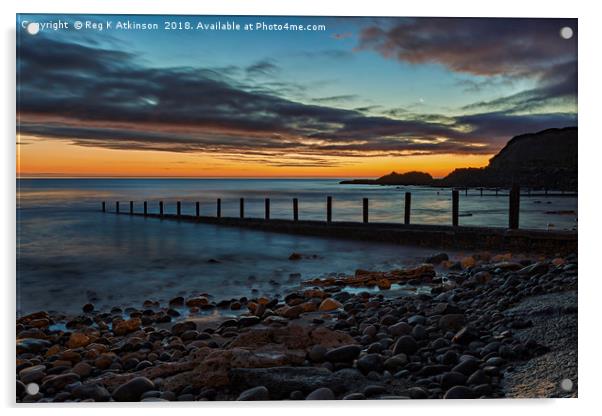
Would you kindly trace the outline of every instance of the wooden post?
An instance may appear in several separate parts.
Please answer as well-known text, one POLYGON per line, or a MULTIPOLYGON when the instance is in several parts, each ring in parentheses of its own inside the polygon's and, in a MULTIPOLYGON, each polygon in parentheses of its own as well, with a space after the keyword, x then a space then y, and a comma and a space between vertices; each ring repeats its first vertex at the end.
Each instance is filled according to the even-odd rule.
POLYGON ((466 187, 465 190, 465 196, 469 195, 468 194, 468 187, 466 187))
POLYGON ((177 216, 180 217, 181 215, 181 201, 177 201, 177 216))
POLYGON ((459 191, 457 190, 453 190, 452 193, 452 225, 454 226, 458 226, 459 220, 458 222, 459 212, 459 191))
POLYGON ((240 198, 240 217, 241 219, 244 218, 244 198, 240 198))
POLYGON ((144 201, 143 206, 144 217, 145 216, 147 216, 148 212, 148 206, 147 201, 144 201))
POLYGON ((411 193, 406 191, 405 195, 404 224, 409 225, 410 223, 411 200, 411 193))
POLYGON ((483 188, 480 188, 480 195, 482 198, 483 194, 483 188))
POLYGON ((363 221, 364 223, 368 223, 369 215, 369 210, 368 212, 369 206, 369 202, 368 198, 363 198, 363 221))
POLYGON ((269 198, 265 198, 265 219, 268 220, 270 219, 270 200, 269 198))
POLYGON ((119 211, 119 201, 116 201, 116 213, 119 213, 120 209, 119 211))
POLYGON ((510 192, 509 203, 509 229, 519 229, 519 222, 520 200, 520 188, 518 184, 513 184, 510 192))
POLYGON ((159 202, 160 216, 162 217, 164 214, 164 205, 163 201, 161 201, 159 202))
POLYGON ((221 200, 219 197, 217 200, 217 207, 216 216, 217 218, 221 218, 221 200))
POLYGON ((500 189, 496 188, 495 192, 496 198, 498 196, 498 192, 499 190, 500 189))
POLYGON ((299 216, 298 215, 298 200, 297 198, 293 198, 293 219, 294 221, 298 221, 299 216))
POLYGON ((332 222, 332 198, 331 196, 327 196, 327 213, 326 218, 327 216, 327 222, 332 222))
POLYGON ((102 203, 102 212, 106 212, 106 203, 104 200, 102 203))
POLYGON ((133 203, 134 205, 133 201, 130 201, 129 204, 129 214, 132 215, 133 215, 133 203))
POLYGON ((196 204, 196 217, 199 217, 200 215, 200 202, 197 201, 196 204))

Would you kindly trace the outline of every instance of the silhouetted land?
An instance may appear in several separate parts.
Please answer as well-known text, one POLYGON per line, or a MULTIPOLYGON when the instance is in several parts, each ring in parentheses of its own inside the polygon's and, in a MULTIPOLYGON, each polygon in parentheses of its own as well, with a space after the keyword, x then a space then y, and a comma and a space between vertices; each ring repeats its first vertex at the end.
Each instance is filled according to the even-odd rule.
POLYGON ((422 172, 392 173, 373 180, 369 179, 345 180, 340 184, 364 184, 387 185, 413 185, 451 187, 508 187, 517 182, 523 187, 538 189, 555 189, 569 191, 577 191, 577 163, 578 131, 577 127, 568 127, 560 129, 549 129, 535 133, 520 135, 512 138, 500 152, 490 159, 488 166, 481 168, 457 168, 443 179, 434 179, 427 173, 422 172))

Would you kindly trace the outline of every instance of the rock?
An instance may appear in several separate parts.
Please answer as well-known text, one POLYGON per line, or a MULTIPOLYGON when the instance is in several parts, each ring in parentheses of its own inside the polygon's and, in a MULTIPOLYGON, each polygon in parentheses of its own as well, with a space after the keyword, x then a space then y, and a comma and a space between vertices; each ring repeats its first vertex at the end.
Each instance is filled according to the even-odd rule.
POLYGON ((100 385, 94 384, 83 384, 73 389, 72 394, 75 398, 82 399, 91 399, 97 402, 107 402, 110 400, 111 396, 107 389, 100 385))
POLYGON ((395 344, 392 352, 396 355, 402 353, 407 354, 405 355, 410 355, 414 353, 418 350, 418 346, 414 338, 408 335, 404 335, 399 338, 395 344))
POLYGON ((452 342, 465 345, 476 339, 478 339, 478 335, 472 328, 468 327, 464 327, 457 332, 452 339, 452 342))
POLYGON ((364 394, 360 393, 352 393, 343 397, 343 400, 365 400, 366 398, 366 396, 364 394))
POLYGON ((476 385, 487 384, 489 381, 489 379, 483 370, 477 370, 471 374, 467 381, 467 384, 472 385, 476 385))
POLYGON ((92 371, 92 366, 88 363, 84 361, 78 363, 73 367, 72 372, 77 373, 80 377, 84 378, 90 375, 92 371))
POLYGON ((465 316, 462 314, 449 314, 441 316, 438 323, 440 329, 446 332, 448 331, 452 332, 456 332, 463 328, 465 324, 465 316))
POLYGON ((16 354, 31 353, 36 353, 50 347, 52 344, 51 342, 43 339, 31 338, 23 338, 17 340, 16 345, 16 354))
POLYGON ((209 302, 207 298, 203 296, 192 298, 191 298, 186 301, 186 306, 190 308, 193 307, 201 307, 207 305, 208 305, 209 302))
POLYGON ((318 309, 321 311, 331 311, 342 308, 343 305, 339 302, 332 298, 325 298, 321 303, 318 309))
POLYGON ((66 345, 68 348, 72 349, 86 346, 91 342, 90 337, 89 337, 83 333, 79 332, 75 332, 73 333, 72 333, 66 345))
POLYGON ((407 390, 407 392, 412 399, 428 399, 428 393, 424 388, 420 387, 412 387, 407 390))
POLYGON ((469 257, 465 257, 460 260, 460 264, 463 269, 468 269, 466 268, 474 267, 476 264, 476 260, 471 256, 467 256, 469 257))
POLYGON ((132 319, 120 321, 114 324, 113 329, 113 333, 118 336, 122 336, 140 329, 141 324, 141 320, 138 318, 132 318, 132 319))
POLYGON ((406 354, 401 353, 388 358, 384 363, 384 368, 393 373, 396 373, 400 369, 407 364, 408 360, 406 354))
POLYGON ((320 387, 328 387, 336 394, 357 390, 365 383, 365 378, 360 372, 354 369, 344 369, 333 373, 326 368, 310 367, 273 367, 271 368, 234 368, 230 370, 229 375, 230 385, 235 385, 241 388, 250 388, 259 385, 263 385, 269 390, 271 399, 279 399, 288 398, 294 391, 300 391, 306 394, 320 387))
POLYGON ((439 253, 432 256, 425 258, 423 262, 428 263, 435 265, 437 265, 445 261, 449 260, 449 257, 447 253, 439 253))
POLYGON ((359 355, 361 351, 361 347, 357 345, 348 345, 333 349, 327 352, 324 357, 327 361, 334 362, 349 362, 355 359, 359 355))
POLYGON ((333 392, 330 388, 324 387, 315 390, 308 395, 305 400, 334 400, 335 396, 333 392))
POLYGON ((139 401, 143 393, 147 391, 155 389, 154 383, 146 377, 136 377, 131 380, 120 386, 114 391, 112 396, 115 401, 124 402, 135 402, 139 401))
POLYGON ((462 361, 453 368, 452 371, 461 373, 465 375, 465 376, 469 376, 477 370, 478 370, 480 366, 480 362, 476 359, 472 358, 469 358, 462 361))
POLYGON ((375 354, 368 354, 361 357, 357 360, 357 367, 362 373, 367 374, 371 371, 374 371, 380 373, 384 370, 383 357, 379 354, 373 353, 375 354))
POLYGON ((310 350, 308 353, 308 357, 310 361, 316 363, 320 363, 324 361, 325 360, 325 356, 327 352, 327 348, 322 345, 314 345, 310 350))
POLYGON ((269 400, 269 393, 268 389, 264 386, 259 386, 246 390, 241 393, 236 400, 239 401, 264 401, 269 400))
POLYGON ((46 390, 53 389, 56 391, 63 389, 67 385, 74 383, 80 380, 80 376, 74 373, 67 373, 63 374, 57 375, 46 379, 42 385, 42 390, 46 390))
POLYGON ((448 390, 445 394, 443 398, 446 399, 470 399, 474 398, 474 394, 472 390, 467 387, 463 386, 454 386, 448 390))
POLYGON ((300 260, 302 259, 302 255, 299 253, 293 252, 289 257, 288 259, 294 261, 300 260))
POLYGON ((412 328, 408 323, 404 322, 400 322, 396 324, 389 326, 388 330, 390 334, 397 337, 397 336, 410 334, 412 328))
POLYGON ((467 377, 463 374, 459 372, 452 371, 445 373, 441 376, 441 387, 446 390, 450 389, 451 387, 458 386, 462 386, 466 384, 467 377))
POLYGON ((364 396, 371 397, 369 396, 374 396, 383 394, 387 392, 387 390, 384 386, 380 385, 369 385, 364 388, 362 392, 364 396))
POLYGON ((46 366, 42 365, 36 365, 24 369, 19 372, 19 378, 24 384, 28 384, 33 382, 37 382, 43 379, 46 375, 46 366))
POLYGON ((83 312, 86 313, 92 313, 94 310, 94 305, 90 303, 86 303, 82 308, 83 312))

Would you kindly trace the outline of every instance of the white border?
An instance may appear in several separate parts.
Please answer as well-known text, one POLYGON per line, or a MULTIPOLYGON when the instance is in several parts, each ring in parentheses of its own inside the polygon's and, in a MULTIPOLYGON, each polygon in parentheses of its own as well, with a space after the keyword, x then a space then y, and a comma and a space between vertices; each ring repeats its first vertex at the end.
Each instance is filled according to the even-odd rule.
POLYGON ((386 403, 370 402, 334 403, 263 403, 247 404, 171 403, 167 406, 142 406, 134 404, 127 406, 70 406, 20 407, 22 413, 66 414, 105 414, 109 411, 121 413, 139 408, 146 414, 164 414, 174 407, 176 412, 188 411, 201 412, 230 412, 258 414, 276 410, 291 416, 324 411, 363 415, 370 412, 397 412, 422 414, 478 414, 497 415, 527 411, 556 415, 593 411, 600 397, 602 355, 600 351, 600 299, 602 278, 600 271, 600 219, 602 208, 599 187, 602 130, 600 98, 600 62, 601 16, 595 2, 506 0, 502 2, 459 0, 432 1, 424 0, 410 2, 371 0, 367 2, 353 2, 349 0, 314 0, 292 1, 262 0, 217 0, 213 2, 186 0, 23 0, 2 2, 3 39, 1 57, 3 92, 1 103, 4 136, 2 140, 2 200, 0 204, 2 243, 0 262, 3 272, 0 276, 4 288, 1 315, 3 319, 0 389, 3 404, 15 412, 14 402, 15 224, 15 98, 15 13, 81 13, 224 14, 274 15, 393 16, 559 17, 579 17, 579 159, 580 172, 579 221, 580 237, 579 340, 579 400, 509 400, 458 402, 451 403, 446 401, 386 403))

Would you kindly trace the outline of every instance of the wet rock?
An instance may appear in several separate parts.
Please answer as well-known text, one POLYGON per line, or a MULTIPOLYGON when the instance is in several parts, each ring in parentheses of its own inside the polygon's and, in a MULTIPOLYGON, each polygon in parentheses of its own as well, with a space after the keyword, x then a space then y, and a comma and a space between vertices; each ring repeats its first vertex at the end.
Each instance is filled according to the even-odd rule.
POLYGON ((116 323, 113 328, 113 333, 118 336, 122 336, 135 331, 139 330, 141 325, 141 320, 138 318, 134 318, 127 320, 123 320, 116 323))
POLYGON ((16 345, 16 354, 31 353, 36 353, 50 347, 53 344, 49 341, 43 339, 31 338, 18 339, 16 345))
POLYGON ((402 353, 407 354, 405 355, 410 355, 416 352, 418 348, 418 345, 413 337, 408 335, 404 335, 399 338, 395 344, 392 352, 396 355, 402 353))
POLYGON ((321 311, 331 311, 342 308, 343 305, 339 302, 332 298, 327 298, 322 301, 322 302, 319 307, 320 312, 321 311))
POLYGON ((333 362, 349 362, 355 359, 359 355, 361 351, 361 347, 357 345, 348 345, 333 349, 332 349, 326 353, 324 358, 328 361, 333 362))
POLYGON ((24 369, 19 372, 19 378, 24 384, 28 384, 34 382, 38 382, 43 379, 46 375, 46 365, 36 365, 24 369))
POLYGON ((463 386, 454 386, 448 390, 445 394, 443 398, 446 399, 471 399, 475 397, 473 391, 467 387, 463 386))
POLYGON ((313 391, 307 396, 305 400, 334 400, 335 396, 333 392, 330 388, 324 387, 317 389, 313 391))
POLYGON ((458 386, 462 386, 466 384, 467 377, 463 374, 455 371, 444 373, 441 377, 441 387, 446 390, 450 389, 451 387, 458 386))
POLYGON ((399 322, 399 323, 389 326, 388 330, 391 335, 395 336, 408 335, 412 330, 412 328, 408 323, 404 322, 399 322))
POLYGON ((442 316, 439 320, 438 325, 441 330, 446 331, 456 332, 463 328, 465 324, 465 318, 464 314, 447 314, 442 316))
POLYGON ((365 400, 366 398, 366 396, 362 393, 352 393, 343 397, 343 400, 365 400))
POLYGON ((424 259, 424 263, 429 263, 435 265, 437 265, 445 261, 449 261, 449 257, 447 253, 438 253, 436 254, 431 256, 424 259))
POLYGON ((75 332, 73 333, 72 333, 66 345, 67 345, 68 348, 76 348, 83 347, 89 344, 91 341, 90 337, 89 337, 83 333, 79 332, 75 332))
POLYGON ((357 360, 357 368, 364 374, 368 374, 371 370, 381 374, 384 369, 383 361, 383 357, 379 354, 374 353, 372 354, 368 354, 361 357, 357 360))
POLYGON ((143 393, 147 391, 155 389, 154 383, 146 377, 137 377, 120 386, 113 392, 112 396, 115 401, 124 402, 135 402, 139 401, 143 393))
POLYGON ((73 389, 72 394, 75 398, 82 399, 91 399, 97 402, 106 402, 110 400, 111 396, 107 389, 100 385, 94 384, 83 384, 73 389))
POLYGON ((64 374, 57 375, 46 379, 42 385, 42 390, 46 391, 52 389, 56 391, 62 389, 66 386, 70 384, 74 383, 80 380, 80 376, 74 373, 66 373, 64 374))
POLYGON ((480 361, 473 358, 469 358, 462 361, 452 369, 452 371, 461 373, 465 375, 465 376, 469 376, 477 370, 478 370, 480 366, 480 361))
POLYGON ((238 396, 237 401, 262 401, 269 400, 269 393, 268 389, 264 386, 258 386, 244 391, 238 396))
POLYGON ((314 345, 310 350, 308 353, 308 357, 310 361, 316 363, 320 363, 324 361, 325 360, 325 356, 327 352, 327 348, 322 345, 314 345))

